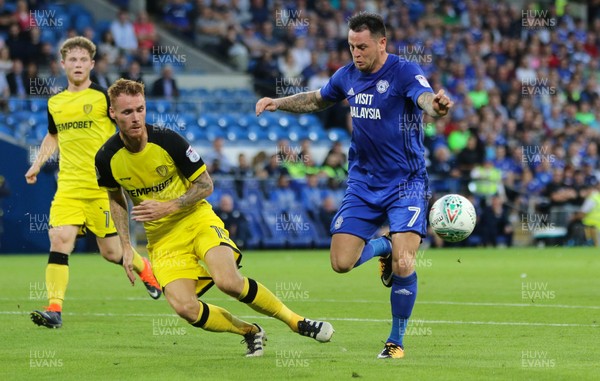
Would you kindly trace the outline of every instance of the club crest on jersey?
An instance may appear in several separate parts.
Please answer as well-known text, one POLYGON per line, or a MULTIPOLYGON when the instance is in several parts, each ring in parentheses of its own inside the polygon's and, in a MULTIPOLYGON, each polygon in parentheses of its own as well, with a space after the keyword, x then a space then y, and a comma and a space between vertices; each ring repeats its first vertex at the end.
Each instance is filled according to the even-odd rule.
POLYGON ((382 94, 386 92, 389 87, 389 84, 387 80, 381 80, 377 83, 376 87, 377 91, 382 94))
POLYGON ((168 169, 166 165, 161 165, 157 167, 156 168, 156 172, 162 177, 163 177, 167 176, 168 172, 168 169))
POLYGON ((423 87, 427 87, 429 88, 431 87, 426 78, 422 75, 416 75, 415 77, 418 81, 423 87))
POLYGON ((83 110, 85 114, 89 114, 92 110, 93 109, 93 105, 91 104, 86 104, 83 106, 83 110))
POLYGON ((186 151, 186 155, 192 163, 195 163, 199 161, 200 160, 200 156, 192 147, 190 145, 186 151))
POLYGON ((336 220, 334 225, 334 229, 336 230, 340 228, 343 222, 343 216, 339 216, 336 220))

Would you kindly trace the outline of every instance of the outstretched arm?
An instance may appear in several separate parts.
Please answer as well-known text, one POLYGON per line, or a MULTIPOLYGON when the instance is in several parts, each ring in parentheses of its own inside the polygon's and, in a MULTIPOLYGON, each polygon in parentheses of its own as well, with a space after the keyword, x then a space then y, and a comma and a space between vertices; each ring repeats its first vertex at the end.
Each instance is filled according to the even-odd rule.
POLYGON ((166 201, 150 200, 152 199, 145 200, 132 208, 132 215, 134 220, 139 222, 154 221, 173 213, 181 209, 192 205, 208 197, 213 191, 213 183, 207 171, 205 171, 192 182, 190 187, 185 194, 176 199, 166 201))
POLYGON ((314 90, 316 91, 304 92, 289 96, 275 99, 266 97, 259 100, 256 105, 256 115, 259 116, 264 111, 274 111, 279 110, 297 113, 306 113, 322 111, 335 103, 333 102, 327 101, 322 98, 319 90, 314 90))
POLYGON ((420 95, 417 100, 418 106, 426 112, 429 116, 436 117, 442 117, 448 114, 449 110, 454 104, 447 95, 446 97, 444 90, 442 89, 435 95, 429 92, 425 92, 420 95))

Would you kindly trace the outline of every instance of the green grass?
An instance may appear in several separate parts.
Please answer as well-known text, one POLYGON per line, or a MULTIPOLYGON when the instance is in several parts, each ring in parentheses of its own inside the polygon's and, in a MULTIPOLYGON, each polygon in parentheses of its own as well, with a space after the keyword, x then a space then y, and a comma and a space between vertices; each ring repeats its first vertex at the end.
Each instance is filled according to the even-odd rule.
POLYGON ((404 360, 376 360, 389 331, 389 291, 380 284, 375 260, 347 274, 336 274, 330 269, 327 251, 246 252, 241 272, 258 280, 283 297, 291 308, 308 317, 329 319, 337 330, 331 343, 321 344, 293 333, 281 322, 261 316, 246 306, 213 289, 204 300, 224 307, 250 322, 257 322, 265 328, 269 339, 264 357, 246 359, 238 336, 205 332, 190 326, 176 317, 164 299, 151 301, 140 283, 130 287, 121 268, 104 262, 98 255, 75 254, 71 259, 71 274, 62 328, 56 331, 34 326, 29 318, 29 312, 46 304, 40 293, 43 284, 46 256, 0 256, 3 295, 0 299, 1 380, 275 380, 290 379, 313 380, 345 380, 355 378, 370 380, 598 380, 600 325, 600 253, 593 249, 514 249, 498 250, 428 250, 418 256, 419 294, 405 342, 407 352, 404 360))

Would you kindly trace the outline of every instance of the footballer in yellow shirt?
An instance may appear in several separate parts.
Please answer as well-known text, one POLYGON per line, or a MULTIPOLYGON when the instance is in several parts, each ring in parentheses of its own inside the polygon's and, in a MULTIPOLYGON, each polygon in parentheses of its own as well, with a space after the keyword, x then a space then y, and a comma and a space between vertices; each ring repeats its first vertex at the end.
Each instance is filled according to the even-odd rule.
MULTIPOLYGON (((60 328, 62 324, 62 308, 69 277, 68 258, 74 248, 76 237, 88 229, 96 235, 101 255, 107 260, 118 264, 122 263, 122 249, 111 216, 106 192, 98 188, 94 166, 94 156, 99 148, 116 130, 108 112, 109 100, 105 90, 90 81, 90 73, 93 68, 96 48, 91 41, 83 37, 73 37, 64 42, 60 50, 62 59, 61 63, 68 79, 68 88, 48 99, 48 132, 44 138, 38 155, 25 175, 27 183, 35 184, 39 171, 46 161, 58 150, 60 155, 57 191, 51 205, 49 223, 50 252, 46 273, 46 288, 50 305, 43 311, 35 310, 30 315, 35 324, 51 328, 60 328)), ((161 292, 148 261, 136 253, 134 257, 134 266, 152 298, 158 298, 161 292)))
POLYGON ((269 290, 259 282, 241 275, 238 269, 241 254, 219 218, 205 198, 213 192, 212 181, 200 156, 183 137, 168 129, 158 129, 145 123, 146 111, 143 85, 134 81, 120 79, 108 89, 111 104, 110 113, 119 128, 119 133, 110 138, 97 153, 95 159, 99 185, 108 189, 111 210, 124 250, 124 264, 127 271, 131 271, 131 248, 129 233, 127 194, 134 204, 131 212, 135 220, 144 222, 153 269, 169 303, 176 313, 193 326, 209 331, 235 333, 243 336, 247 346, 246 357, 262 356, 266 334, 260 326, 243 321, 224 309, 197 299, 214 283, 223 292, 247 304, 256 311, 276 318, 287 324, 293 331, 321 342, 329 341, 334 331, 331 323, 306 319, 291 310, 269 290))

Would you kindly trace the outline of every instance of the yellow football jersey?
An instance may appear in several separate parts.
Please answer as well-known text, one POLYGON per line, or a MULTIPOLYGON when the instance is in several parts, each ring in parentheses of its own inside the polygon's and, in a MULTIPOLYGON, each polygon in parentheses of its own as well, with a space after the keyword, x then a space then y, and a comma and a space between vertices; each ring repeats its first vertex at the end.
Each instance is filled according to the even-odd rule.
MULTIPOLYGON (((118 134, 110 138, 100 149, 96 155, 95 160, 99 186, 114 190, 122 187, 132 201, 136 205, 147 199, 166 201, 178 198, 187 192, 191 183, 207 169, 200 156, 183 137, 170 130, 159 129, 147 124, 148 142, 141 152, 131 152, 126 149, 123 142, 118 134)), ((205 199, 198 203, 155 221, 145 223, 145 228, 149 241, 154 238, 170 231, 169 227, 196 212, 212 211, 212 207, 205 199)))
POLYGON ((77 92, 72 92, 65 90, 51 97, 48 101, 48 130, 50 134, 58 134, 58 143, 60 156, 57 193, 55 197, 97 198, 106 197, 106 192, 98 187, 94 166, 94 158, 97 151, 111 136, 115 134, 116 128, 109 116, 109 99, 105 90, 97 85, 92 83, 88 89, 77 92))

